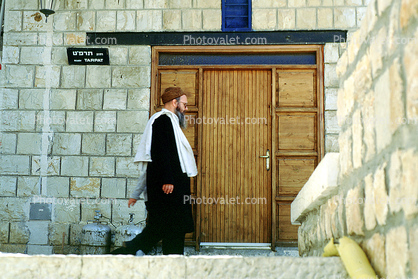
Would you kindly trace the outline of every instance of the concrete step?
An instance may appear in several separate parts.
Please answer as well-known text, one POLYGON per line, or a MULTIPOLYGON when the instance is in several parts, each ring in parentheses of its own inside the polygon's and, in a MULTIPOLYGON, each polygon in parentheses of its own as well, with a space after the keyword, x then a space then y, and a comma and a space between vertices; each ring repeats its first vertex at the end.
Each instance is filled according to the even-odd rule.
POLYGON ((0 278, 125 278, 236 278, 296 278, 311 279, 319 278, 340 279, 349 278, 339 257, 324 258, 320 257, 274 257, 256 256, 252 257, 236 256, 149 256, 137 257, 133 256, 91 255, 82 256, 78 255, 44 255, 32 256, 21 254, 14 254, 0 253, 0 278))

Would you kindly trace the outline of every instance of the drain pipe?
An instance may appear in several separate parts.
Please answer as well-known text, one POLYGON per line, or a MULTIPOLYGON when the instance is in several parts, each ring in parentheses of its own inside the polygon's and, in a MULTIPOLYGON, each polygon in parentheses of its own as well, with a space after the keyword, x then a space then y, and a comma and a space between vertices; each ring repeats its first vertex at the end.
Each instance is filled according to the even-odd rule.
POLYGON ((0 14, 0 35, 3 31, 3 20, 5 8, 5 1, 7 0, 2 0, 2 2, 0 14))

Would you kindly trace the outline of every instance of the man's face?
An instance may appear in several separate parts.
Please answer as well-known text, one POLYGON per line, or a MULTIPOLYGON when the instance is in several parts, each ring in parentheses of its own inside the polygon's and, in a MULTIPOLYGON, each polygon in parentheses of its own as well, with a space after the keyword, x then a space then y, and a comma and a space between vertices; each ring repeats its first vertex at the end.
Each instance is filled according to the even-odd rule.
POLYGON ((180 127, 184 129, 187 128, 187 125, 184 113, 188 108, 187 107, 187 97, 186 95, 182 95, 177 103, 176 111, 177 117, 178 115, 180 127))

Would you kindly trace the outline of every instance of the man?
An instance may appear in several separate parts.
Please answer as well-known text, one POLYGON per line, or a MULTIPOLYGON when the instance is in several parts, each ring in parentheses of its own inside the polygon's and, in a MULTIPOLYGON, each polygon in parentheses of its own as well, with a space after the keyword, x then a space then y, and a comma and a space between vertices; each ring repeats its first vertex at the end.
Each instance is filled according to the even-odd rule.
POLYGON ((146 254, 162 239, 163 254, 183 254, 185 234, 193 231, 194 227, 190 203, 184 203, 184 196, 190 196, 190 177, 197 175, 197 169, 192 149, 180 127, 186 127, 184 113, 187 109, 187 95, 179 88, 171 87, 166 89, 161 97, 165 107, 159 112, 153 115, 148 122, 144 132, 134 161, 139 162, 139 166, 143 171, 137 187, 128 202, 128 207, 135 204, 140 194, 144 193, 148 215, 148 222, 143 232, 130 241, 124 243, 124 246, 113 251, 112 254, 146 254))

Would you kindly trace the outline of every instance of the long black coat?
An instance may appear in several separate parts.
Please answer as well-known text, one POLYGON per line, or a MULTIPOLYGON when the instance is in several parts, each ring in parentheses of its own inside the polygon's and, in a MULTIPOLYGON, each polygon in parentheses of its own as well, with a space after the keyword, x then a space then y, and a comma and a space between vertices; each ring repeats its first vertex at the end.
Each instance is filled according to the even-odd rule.
POLYGON ((152 162, 148 163, 147 172, 147 186, 148 200, 147 204, 148 216, 148 225, 153 225, 164 228, 167 233, 177 232, 182 233, 192 232, 194 228, 191 206, 189 202, 184 202, 184 196, 190 196, 190 179, 187 174, 182 172, 176 145, 173 127, 170 119, 167 115, 162 115, 153 122, 152 131, 151 156, 152 162), (169 194, 165 194, 162 189, 163 184, 174 184, 173 192, 169 194))

